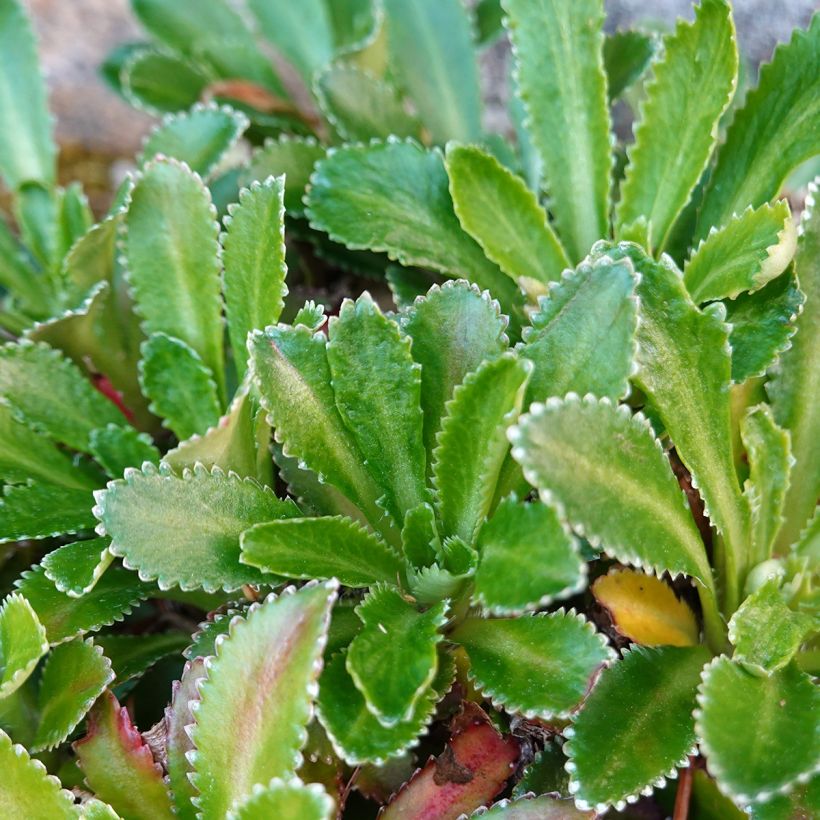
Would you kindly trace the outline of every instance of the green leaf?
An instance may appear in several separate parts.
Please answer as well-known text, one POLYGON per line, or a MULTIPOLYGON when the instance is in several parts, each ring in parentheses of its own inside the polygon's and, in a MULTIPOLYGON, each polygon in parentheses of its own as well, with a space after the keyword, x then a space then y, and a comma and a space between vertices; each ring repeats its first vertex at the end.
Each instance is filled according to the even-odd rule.
POLYGON ((363 460, 337 409, 327 357, 325 336, 320 332, 314 333, 303 325, 292 327, 279 325, 252 334, 249 340, 252 377, 262 405, 286 456, 297 458, 302 464, 339 490, 366 514, 371 524, 377 525, 385 514, 375 503, 381 493, 363 464, 363 460))
POLYGON ((288 290, 285 281, 287 273, 284 236, 284 204, 285 178, 268 177, 263 183, 255 182, 239 192, 239 203, 228 205, 228 216, 224 219, 225 232, 222 236, 224 274, 223 279, 226 312, 232 349, 239 377, 244 375, 248 360, 247 335, 252 330, 276 323, 281 313, 288 290))
POLYGON ((92 456, 105 470, 110 477, 120 477, 126 468, 140 465, 145 462, 158 463, 160 459, 160 454, 148 434, 138 432, 134 427, 109 424, 103 428, 92 431, 89 438, 89 449, 92 456))
POLYGON ((221 395, 224 391, 223 341, 216 214, 207 189, 199 178, 184 165, 175 160, 157 159, 147 164, 132 189, 125 224, 124 248, 128 269, 128 281, 146 334, 164 333, 189 345, 200 357, 213 376, 221 395))
POLYGON ((81 817, 85 820, 121 820, 118 814, 107 804, 100 801, 95 798, 90 798, 80 805, 81 817))
POLYGON ((375 137, 384 138, 394 135, 401 137, 420 137, 421 126, 417 117, 407 112, 397 89, 385 81, 351 65, 337 62, 317 76, 314 82, 314 89, 323 112, 340 136, 346 141, 365 141, 375 137))
POLYGON ((570 761, 566 768, 571 773, 570 789, 579 807, 603 812, 612 805, 621 810, 647 788, 664 786, 667 778, 676 777, 676 767, 684 766, 696 743, 693 712, 701 670, 710 657, 706 647, 673 647, 649 648, 636 646, 619 661, 606 668, 565 735, 570 738, 564 747, 570 761))
POLYGON ((79 368, 57 351, 44 344, 23 341, 0 347, 0 394, 17 419, 29 426, 74 449, 88 452, 90 431, 110 423, 121 424, 125 419, 116 406, 95 389, 79 368))
POLYGON ((539 490, 544 502, 558 504, 559 514, 595 545, 600 544, 610 556, 626 564, 647 568, 657 573, 688 574, 710 590, 713 582, 705 551, 683 495, 659 441, 655 437, 648 422, 640 415, 633 416, 628 406, 614 407, 610 401, 589 396, 582 400, 572 393, 564 399, 551 398, 545 405, 535 404, 510 433, 514 458, 523 466, 526 479, 539 490))
POLYGON ((517 87, 528 117, 527 128, 542 163, 557 228, 571 261, 575 264, 586 254, 594 242, 608 233, 609 190, 611 165, 610 126, 602 52, 604 8, 602 0, 582 0, 578 2, 557 4, 543 0, 503 0, 515 58, 517 87))
POLYGON ((241 178, 242 184, 247 186, 256 180, 264 180, 271 176, 286 176, 284 199, 285 208, 290 216, 300 216, 304 214, 303 196, 308 185, 315 163, 325 155, 325 149, 312 137, 296 137, 283 134, 277 140, 267 139, 263 145, 254 151, 241 178))
POLYGON ((582 590, 586 583, 586 565, 581 559, 576 539, 562 525, 553 509, 542 503, 520 503, 514 496, 501 502, 492 517, 480 531, 477 544, 480 560, 475 576, 474 602, 492 614, 505 615, 543 608, 555 600, 562 599, 582 590))
POLYGON ((800 818, 810 818, 818 813, 820 809, 820 776, 815 775, 807 784, 799 784, 794 786, 788 795, 776 795, 765 802, 753 803, 747 811, 754 820, 800 820, 800 818))
POLYGON ((771 557, 773 545, 779 529, 783 521, 782 512, 789 481, 789 477, 792 461, 789 433, 775 424, 771 409, 768 405, 760 404, 749 411, 741 421, 740 430, 750 468, 750 475, 744 491, 749 499, 752 516, 752 537, 753 563, 764 561, 771 557))
POLYGON ((51 132, 51 119, 47 106, 47 93, 38 60, 36 45, 31 25, 19 0, 4 0, 0 6, 0 110, 0 173, 11 190, 30 179, 53 186, 56 175, 56 151, 51 132))
POLYGON ((635 294, 637 278, 628 260, 612 261, 604 256, 591 264, 584 262, 573 272, 567 272, 539 301, 539 308, 530 318, 531 325, 522 332, 524 343, 517 346, 518 354, 534 363, 533 373, 527 388, 525 407, 536 401, 544 401, 551 396, 562 396, 571 391, 583 395, 590 393, 615 400, 623 398, 629 393, 629 379, 634 368, 638 306, 635 294))
POLYGON ((196 104, 190 110, 168 115, 150 133, 144 141, 140 158, 141 167, 160 155, 184 162, 192 171, 204 177, 208 177, 237 143, 249 123, 245 115, 226 106, 196 104))
POLYGON ((432 467, 432 455, 447 402, 452 398, 455 387, 463 382, 468 373, 475 371, 485 359, 493 358, 508 348, 508 340, 506 335, 507 319, 501 313, 498 303, 492 299, 489 293, 463 280, 456 280, 433 286, 424 297, 418 299, 404 311, 400 318, 402 329, 412 340, 411 352, 415 361, 421 365, 421 404, 424 415, 424 440, 427 453, 428 472, 432 467))
POLYGON ((207 677, 199 686, 201 701, 195 712, 195 724, 190 734, 196 750, 191 756, 194 768, 192 782, 199 793, 195 801, 204 817, 222 817, 236 800, 250 796, 254 784, 268 782, 271 778, 291 776, 301 761, 300 749, 307 740, 305 728, 310 718, 332 606, 336 596, 337 583, 330 582, 289 591, 278 598, 271 596, 260 606, 252 607, 245 620, 236 619, 228 635, 217 646, 217 653, 207 667, 207 677), (234 726, 242 730, 226 735, 225 726, 234 726))
POLYGON ((641 78, 658 48, 658 41, 650 34, 635 30, 621 30, 607 35, 604 42, 603 57, 607 81, 607 89, 610 102, 614 101, 641 78))
POLYGON ((337 754, 350 765, 360 765, 369 761, 380 766, 403 751, 416 747, 434 716, 436 705, 450 688, 454 675, 454 666, 450 655, 439 653, 437 673, 431 684, 417 701, 408 720, 386 728, 370 711, 363 695, 356 687, 346 668, 346 652, 341 652, 332 658, 322 674, 317 705, 318 716, 330 739, 337 754))
POLYGON ((167 739, 166 743, 168 779, 177 815, 184 820, 195 820, 197 812, 190 801, 197 793, 188 776, 193 770, 185 754, 193 750, 193 744, 185 728, 193 725, 195 719, 191 706, 200 701, 198 686, 206 673, 204 658, 197 658, 185 665, 180 680, 173 683, 171 701, 164 714, 164 721, 167 739))
POLYGON ((724 793, 740 805, 770 799, 776 791, 785 790, 799 778, 803 779, 816 770, 820 761, 820 737, 815 716, 820 700, 820 693, 810 678, 791 664, 767 676, 754 676, 726 656, 715 658, 705 669, 698 695, 699 709, 696 713, 696 730, 711 773, 724 793))
POLYGON ((384 542, 352 519, 341 516, 314 518, 295 518, 259 524, 243 532, 241 538, 241 562, 259 568, 263 573, 271 572, 285 577, 299 579, 326 579, 335 577, 346 587, 367 587, 380 581, 396 583, 403 570, 403 563, 384 542))
POLYGON ((25 820, 72 820, 77 817, 73 794, 62 789, 59 780, 49 774, 41 761, 30 758, 28 753, 22 745, 13 744, 10 737, 0 728, 0 766, 3 772, 3 777, 0 781, 0 803, 9 817, 27 818, 25 820))
POLYGON ((470 817, 490 820, 592 820, 593 814, 577 808, 571 799, 560 798, 549 795, 528 795, 514 800, 504 800, 494 805, 486 812, 481 810, 470 817))
POLYGON ((234 400, 227 414, 221 417, 218 423, 201 435, 195 435, 181 442, 177 447, 165 454, 163 460, 180 475, 186 468, 193 469, 198 462, 209 469, 217 467, 226 472, 233 472, 243 478, 257 478, 262 483, 273 483, 267 479, 269 470, 262 470, 261 457, 270 463, 270 456, 267 450, 269 430, 263 443, 257 442, 256 433, 260 420, 259 413, 254 417, 255 404, 247 390, 241 390, 234 400))
MULTIPOLYGON (((631 258, 640 278, 637 290, 640 306, 638 330, 638 371, 635 380, 659 415, 681 459, 690 472, 703 500, 711 522, 724 539, 716 562, 725 584, 725 609, 732 612, 738 603, 738 586, 745 571, 744 560, 749 538, 749 510, 738 481, 732 450, 732 425, 729 399, 730 351, 727 341, 728 330, 720 307, 700 312, 687 294, 681 274, 667 257, 656 263, 634 244, 621 243, 605 252, 610 256, 631 258)), ((595 251, 608 247, 602 243, 595 251)))
POLYGON ((328 9, 333 29, 335 47, 337 54, 349 55, 355 59, 357 52, 367 49, 378 35, 383 22, 383 14, 373 0, 337 0, 329 5, 328 9))
POLYGON ((438 445, 433 454, 433 482, 436 492, 436 506, 445 536, 456 535, 469 545, 473 545, 479 528, 489 512, 499 474, 509 447, 506 435, 507 428, 516 421, 521 408, 532 365, 510 352, 485 362, 455 389, 437 439, 438 445))
POLYGON ((549 614, 494 619, 468 618, 450 634, 450 638, 465 648, 470 660, 468 674, 475 687, 496 706, 528 718, 566 718, 582 699, 599 667, 614 655, 605 640, 583 616, 560 610, 549 614))
POLYGON ((726 298, 733 299, 745 291, 756 291, 785 270, 794 255, 797 237, 787 200, 780 200, 773 205, 765 203, 756 209, 748 208, 740 214, 734 215, 729 222, 719 229, 714 226, 685 263, 684 280, 692 299, 697 303, 726 298))
POLYGON ((209 471, 200 465, 177 478, 165 464, 159 468, 146 464, 141 471, 128 469, 124 479, 109 483, 108 488, 98 493, 95 514, 111 539, 110 552, 124 558, 125 566, 138 570, 142 580, 156 579, 161 590, 177 586, 183 590, 202 589, 209 591, 237 589, 245 584, 262 582, 263 576, 259 571, 240 563, 240 535, 247 528, 259 522, 292 516, 298 512, 293 502, 279 500, 271 489, 216 468, 209 471))
MULTIPOLYGON (((820 348, 820 267, 817 262, 820 257, 820 208, 817 203, 818 181, 810 186, 802 222, 795 267, 806 300, 802 312, 795 322, 796 333, 791 348, 782 355, 773 380, 767 386, 776 422, 791 433, 792 453, 796 461, 792 468, 790 485, 784 509, 785 522, 778 537, 777 548, 782 552, 797 540, 806 523, 812 515, 820 492, 820 406, 816 399, 820 392, 820 373, 817 366, 820 348)), ((820 14, 814 20, 814 28, 820 36, 820 14)))
POLYGON ((33 540, 68 534, 74 534, 94 526, 94 519, 92 514, 93 496, 89 490, 81 490, 31 481, 25 485, 5 485, 0 496, 0 544, 14 541, 33 540))
POLYGON ((150 587, 139 580, 136 574, 117 566, 109 568, 103 575, 91 591, 79 598, 71 597, 59 591, 46 575, 42 566, 35 566, 29 571, 24 571, 15 583, 18 592, 28 600, 46 631, 49 643, 53 645, 62 643, 122 620, 140 600, 147 598, 151 591, 150 587))
POLYGON ((152 334, 141 346, 142 356, 139 373, 143 393, 151 400, 150 411, 163 419, 163 424, 174 432, 181 441, 195 434, 201 434, 216 424, 220 416, 220 403, 212 372, 207 368, 198 354, 185 342, 161 332, 152 334))
POLYGON ((748 93, 743 106, 736 114, 718 154, 717 162, 705 192, 699 216, 695 240, 707 236, 712 226, 724 226, 734 214, 742 213, 748 206, 757 207, 775 198, 789 173, 802 162, 820 152, 820 134, 812 125, 820 115, 820 16, 815 15, 806 31, 795 29, 790 43, 777 46, 771 62, 761 68, 757 88, 748 93))
POLYGON ((289 780, 274 779, 266 786, 256 785, 253 790, 253 795, 227 815, 228 820, 256 820, 261 817, 270 817, 279 820, 331 820, 336 814, 334 801, 319 784, 304 785, 297 777, 289 780))
POLYGON ((390 58, 402 86, 406 88, 434 142, 442 144, 449 139, 478 140, 481 136, 481 99, 477 64, 468 12, 458 0, 416 0, 412 4, 401 0, 385 0, 390 58))
POLYGON ((797 329, 796 321, 807 299, 798 286, 797 278, 793 272, 787 272, 753 294, 742 294, 732 301, 727 302, 726 321, 731 327, 729 342, 732 352, 732 381, 739 385, 748 379, 763 375, 769 367, 776 364, 780 354, 788 350, 797 329))
POLYGON ((331 153, 317 164, 306 199, 306 213, 313 228, 326 232, 334 240, 352 249, 386 252, 390 258, 406 266, 429 268, 455 278, 468 276, 482 288, 489 289, 508 311, 521 303, 516 284, 485 257, 480 247, 461 227, 453 209, 443 158, 438 150, 426 150, 411 140, 389 139, 367 145, 346 145, 331 153))
POLYGON ((401 525, 407 512, 426 499, 425 475, 426 461, 422 438, 422 413, 420 405, 421 367, 412 360, 410 338, 402 335, 396 322, 384 316, 366 291, 355 302, 346 299, 341 306, 338 317, 331 318, 328 329, 327 355, 336 405, 360 451, 370 473, 385 495, 382 502, 397 524, 401 525))
POLYGON ((776 581, 772 579, 747 598, 729 621, 729 637, 736 649, 732 659, 752 668, 752 672, 762 671, 769 674, 782 668, 790 661, 814 626, 814 619, 807 614, 791 610, 786 604, 776 581))
POLYGON ((191 106, 201 97, 212 79, 204 68, 176 54, 147 48, 140 48, 130 55, 120 69, 119 76, 123 96, 135 107, 156 115, 178 112, 191 106))
POLYGON ((59 591, 76 598, 80 598, 91 590, 110 565, 114 558, 108 550, 109 538, 94 538, 64 545, 54 550, 44 557, 41 563, 47 577, 59 591))
POLYGON ((522 179, 503 166, 495 157, 475 146, 464 146, 448 143, 445 161, 454 208, 462 227, 480 244, 487 256, 516 281, 529 278, 544 283, 558 280, 562 271, 570 266, 566 253, 550 226, 546 212, 541 206, 534 192, 529 189, 522 179))
POLYGON ((98 484, 90 476, 78 468, 71 457, 65 453, 49 438, 32 430, 14 417, 16 412, 8 406, 0 404, 0 480, 10 483, 24 483, 30 479, 41 481, 77 489, 92 489, 98 484))
POLYGON ((177 655, 190 644, 190 636, 186 633, 174 631, 169 632, 138 635, 124 634, 108 634, 96 637, 95 643, 110 661, 118 685, 143 674, 161 659, 170 655, 177 655))
POLYGON ((664 248, 676 219, 687 203, 700 178, 717 143, 719 120, 734 96, 738 66, 738 57, 734 25, 729 4, 722 0, 704 0, 695 9, 695 22, 680 19, 674 31, 663 39, 661 55, 653 66, 653 76, 645 85, 646 97, 642 103, 640 120, 634 130, 635 141, 627 150, 629 162, 621 189, 615 220, 619 230, 643 216, 648 220, 648 246, 659 251, 664 248))
POLYGON ((442 548, 435 519, 435 513, 431 503, 425 503, 407 513, 402 529, 401 538, 404 555, 410 565, 417 569, 431 566, 436 560, 442 548))
POLYGON ((36 666, 39 660, 49 649, 45 631, 29 602, 18 593, 12 592, 5 599, 0 607, 0 699, 7 697, 17 690, 28 678, 36 666))
POLYGON ((365 699, 367 708, 386 728, 411 720, 417 704, 434 679, 438 670, 437 645, 443 639, 438 630, 445 622, 446 603, 440 603, 422 613, 406 600, 396 588, 379 584, 374 587, 355 611, 365 626, 350 644, 345 667, 365 699))
POLYGON ((150 749, 132 722, 127 710, 118 704, 116 697, 107 690, 96 703, 89 716, 87 735, 74 744, 74 750, 87 782, 97 797, 105 801, 122 816, 136 820, 173 820, 174 816, 169 795, 163 780, 161 767, 155 762, 150 749))
POLYGON ((43 668, 38 697, 40 719, 32 747, 34 751, 52 750, 65 740, 73 731, 114 677, 110 661, 104 656, 101 648, 94 645, 93 641, 79 639, 57 646, 49 655, 43 668))

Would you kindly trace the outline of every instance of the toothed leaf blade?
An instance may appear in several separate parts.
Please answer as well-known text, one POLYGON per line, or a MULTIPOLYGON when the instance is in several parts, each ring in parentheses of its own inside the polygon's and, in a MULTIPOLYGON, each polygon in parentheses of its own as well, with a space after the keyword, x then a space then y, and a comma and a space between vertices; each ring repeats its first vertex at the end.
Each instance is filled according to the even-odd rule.
POLYGON ((7 596, 0 607, 0 699, 7 697, 17 690, 28 678, 33 671, 39 660, 49 650, 45 631, 29 602, 19 594, 13 592, 7 596))
POLYGON ((56 549, 46 555, 41 562, 46 576, 60 592, 78 598, 91 590, 110 565, 114 558, 108 550, 109 538, 99 537, 67 544, 56 549))
POLYGON ((121 477, 125 469, 148 462, 156 464, 160 461, 160 453, 154 445, 150 436, 130 426, 118 426, 110 424, 103 428, 92 431, 89 438, 89 449, 92 456, 105 470, 108 475, 115 478, 121 477))
POLYGON ((335 802, 319 784, 306 785, 297 779, 289 780, 275 779, 266 786, 255 788, 252 796, 228 814, 228 820, 254 820, 261 817, 270 817, 279 820, 331 820, 335 815, 335 802))

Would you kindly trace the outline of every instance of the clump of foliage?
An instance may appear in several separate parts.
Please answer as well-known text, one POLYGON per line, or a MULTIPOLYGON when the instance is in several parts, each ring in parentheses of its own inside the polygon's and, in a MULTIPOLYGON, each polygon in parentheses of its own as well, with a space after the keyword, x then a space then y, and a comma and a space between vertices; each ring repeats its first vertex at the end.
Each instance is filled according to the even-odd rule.
MULTIPOLYGON (((450 142, 445 153, 399 137, 322 151, 302 211, 315 230, 384 267, 387 253, 398 310, 388 313, 366 292, 330 316, 316 303, 288 304, 284 235, 289 181, 272 175, 248 185, 217 223, 215 181, 250 119, 232 108, 205 105, 162 122, 102 223, 86 214, 66 240, 61 227, 79 197, 54 186, 54 155, 30 31, 16 0, 0 0, 0 43, 18 48, 0 75, 1 100, 20 101, 7 65, 26 68, 24 142, 0 121, 0 171, 13 193, 17 228, 0 257, 9 343, 0 348, 0 585, 0 804, 11 817, 348 817, 457 818, 478 811, 494 818, 629 816, 629 805, 653 794, 656 810, 765 818, 811 816, 818 808, 817 664, 818 422, 815 393, 820 297, 820 216, 811 195, 797 231, 778 189, 794 166, 817 153, 819 18, 777 51, 715 151, 719 124, 734 89, 737 61, 730 10, 722 0, 706 0, 665 39, 655 61, 613 210, 607 86, 600 3, 585 0, 550 11, 534 0, 506 0, 530 156, 525 178, 476 145, 450 142)), ((226 83, 257 59, 241 36, 233 49, 204 31, 150 57, 205 64, 226 83)), ((189 27, 211 18, 157 1, 136 7, 189 27)), ((425 3, 386 4, 420 20, 434 20, 425 3)))

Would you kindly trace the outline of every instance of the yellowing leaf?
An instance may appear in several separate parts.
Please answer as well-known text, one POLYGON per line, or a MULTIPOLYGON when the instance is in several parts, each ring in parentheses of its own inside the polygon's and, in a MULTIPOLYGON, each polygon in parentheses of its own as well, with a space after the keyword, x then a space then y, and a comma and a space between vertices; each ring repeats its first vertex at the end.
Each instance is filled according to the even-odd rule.
POLYGON ((610 612, 616 629, 629 639, 647 646, 669 645, 676 646, 690 646, 698 644, 699 630, 694 614, 688 605, 677 598, 671 587, 657 577, 631 570, 613 572, 596 580, 591 589, 598 602, 610 612))

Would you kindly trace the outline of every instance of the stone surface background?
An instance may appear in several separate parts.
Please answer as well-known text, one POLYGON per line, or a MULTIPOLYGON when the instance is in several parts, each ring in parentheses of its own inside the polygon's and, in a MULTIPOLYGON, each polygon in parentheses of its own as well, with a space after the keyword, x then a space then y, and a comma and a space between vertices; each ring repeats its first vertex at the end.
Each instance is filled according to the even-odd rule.
MULTIPOLYGON (((130 9, 129 0, 25 0, 32 14, 39 37, 41 52, 57 123, 58 138, 71 164, 82 163, 89 154, 97 158, 128 157, 138 150, 141 137, 150 126, 152 119, 131 109, 103 84, 96 71, 111 47, 123 42, 142 39, 140 28, 130 9)), ((818 0, 735 0, 734 5, 741 49, 753 65, 768 59, 776 42, 788 39, 794 26, 806 26, 818 0)), ((678 14, 691 15, 691 0, 607 0, 608 28, 627 27, 637 22, 652 20, 671 25, 678 14)), ((505 44, 497 44, 481 58, 488 103, 488 124, 497 127, 503 123, 503 100, 506 93, 505 44)))

